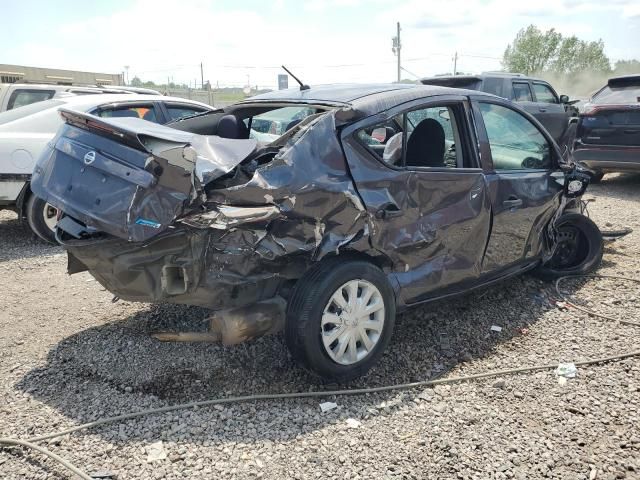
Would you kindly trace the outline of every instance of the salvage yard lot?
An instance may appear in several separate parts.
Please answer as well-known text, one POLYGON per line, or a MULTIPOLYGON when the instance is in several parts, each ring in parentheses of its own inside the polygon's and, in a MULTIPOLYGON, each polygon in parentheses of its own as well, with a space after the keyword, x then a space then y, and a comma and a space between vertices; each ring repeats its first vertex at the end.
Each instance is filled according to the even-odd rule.
MULTIPOLYGON (((187 478, 462 478, 640 479, 640 360, 636 358, 610 364, 578 369, 578 376, 562 386, 551 371, 458 384, 363 396, 331 398, 339 407, 322 414, 317 399, 259 402, 173 412, 100 427, 45 442, 45 446, 89 473, 102 472, 118 479, 187 478), (148 463, 149 446, 161 440, 168 458, 148 463)), ((66 258, 62 249, 38 243, 12 213, 0 212, 0 436, 25 439, 110 415, 209 398, 257 393, 292 392, 323 388, 289 359, 281 334, 235 347, 206 344, 162 344, 149 337, 153 331, 203 328, 204 310, 192 307, 111 302, 111 295, 86 273, 70 277, 65 274, 66 258)), ((458 299, 412 310, 399 318, 390 347, 379 365, 352 387, 378 386, 425 379, 435 375, 456 376, 521 366, 591 359, 639 349, 640 329, 593 318, 574 310, 562 311, 557 307, 554 286, 526 276, 458 299)), ((611 175, 586 193, 597 200, 588 207, 592 218, 604 229, 632 227, 635 233, 606 247, 601 274, 640 278, 640 176, 611 175)), ((640 321, 640 302, 637 284, 592 279, 577 289, 579 299, 591 302, 591 308, 610 315, 640 321)), ((66 471, 38 453, 16 450, 0 452, 0 477, 8 479, 70 478, 66 471)))

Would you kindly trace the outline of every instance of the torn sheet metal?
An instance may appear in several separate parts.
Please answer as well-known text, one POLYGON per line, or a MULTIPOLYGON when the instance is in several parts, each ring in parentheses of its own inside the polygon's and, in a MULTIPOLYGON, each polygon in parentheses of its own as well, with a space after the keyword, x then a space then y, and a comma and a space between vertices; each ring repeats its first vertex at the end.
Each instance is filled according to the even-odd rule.
MULTIPOLYGON (((273 297, 286 282, 300 278, 312 263, 328 255, 348 251, 371 252, 369 219, 351 178, 336 133, 333 113, 327 113, 300 128, 278 151, 268 147, 252 156, 232 173, 203 186, 204 203, 190 204, 185 203, 178 222, 172 222, 171 227, 141 241, 129 241, 123 237, 92 241, 70 240, 66 245, 76 272, 82 263, 105 288, 124 299, 136 301, 168 301, 203 306, 215 309, 240 307, 273 297)), ((146 191, 142 190, 137 204, 145 204, 146 191)))
POLYGON ((41 158, 35 168, 31 184, 34 193, 92 229, 134 242, 145 241, 165 230, 181 215, 201 199, 204 185, 228 173, 254 152, 257 144, 255 140, 232 140, 198 135, 180 131, 135 118, 103 119, 87 114, 65 111, 67 122, 61 129, 48 153, 41 158))

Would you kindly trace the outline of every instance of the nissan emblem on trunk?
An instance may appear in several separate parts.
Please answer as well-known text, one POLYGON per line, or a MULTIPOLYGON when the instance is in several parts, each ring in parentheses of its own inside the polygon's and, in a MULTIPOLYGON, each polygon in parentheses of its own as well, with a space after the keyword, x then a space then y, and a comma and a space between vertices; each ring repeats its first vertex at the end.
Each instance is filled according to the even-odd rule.
POLYGON ((84 157, 84 163, 87 165, 89 165, 95 161, 96 153, 95 151, 90 151, 86 153, 84 157))

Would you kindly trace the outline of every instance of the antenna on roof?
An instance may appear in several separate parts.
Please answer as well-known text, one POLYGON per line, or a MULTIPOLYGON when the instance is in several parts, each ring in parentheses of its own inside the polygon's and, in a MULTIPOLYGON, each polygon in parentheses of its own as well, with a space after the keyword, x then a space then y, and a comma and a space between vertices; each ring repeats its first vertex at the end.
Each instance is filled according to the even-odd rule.
POLYGON ((282 64, 282 68, 300 85, 300 90, 302 91, 311 89, 310 88, 310 86, 305 84, 299 79, 288 69, 283 65, 282 64))

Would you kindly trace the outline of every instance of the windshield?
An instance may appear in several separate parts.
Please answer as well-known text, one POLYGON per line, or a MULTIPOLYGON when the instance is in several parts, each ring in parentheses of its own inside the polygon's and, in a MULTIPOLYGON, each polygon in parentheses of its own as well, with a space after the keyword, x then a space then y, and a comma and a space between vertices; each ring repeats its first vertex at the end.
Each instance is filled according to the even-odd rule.
POLYGON ((45 110, 65 104, 67 102, 57 99, 48 100, 27 105, 22 107, 16 108, 6 112, 0 113, 0 125, 8 123, 22 118, 45 110))
POLYGON ((620 87, 613 87, 607 86, 594 95, 593 100, 598 103, 609 104, 627 104, 640 102, 640 84, 638 85, 631 85, 620 87))

